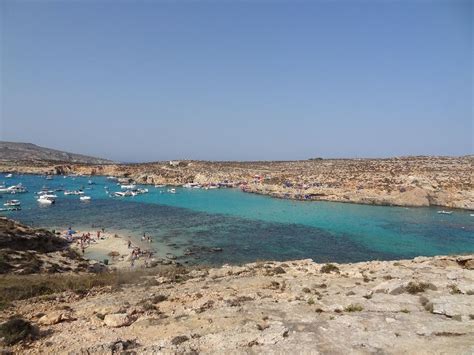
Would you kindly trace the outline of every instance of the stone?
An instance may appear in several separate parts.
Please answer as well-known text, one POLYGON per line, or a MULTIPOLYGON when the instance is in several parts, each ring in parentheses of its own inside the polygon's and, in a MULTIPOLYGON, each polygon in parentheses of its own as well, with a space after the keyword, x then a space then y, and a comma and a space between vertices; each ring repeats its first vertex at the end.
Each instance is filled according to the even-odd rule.
POLYGON ((59 323, 63 321, 68 321, 73 319, 73 318, 70 313, 62 311, 55 311, 48 313, 41 317, 38 321, 39 324, 44 325, 53 325, 59 323))
POLYGON ((104 317, 104 324, 109 327, 121 327, 130 325, 132 322, 131 318, 125 313, 119 313, 115 314, 109 314, 104 317))

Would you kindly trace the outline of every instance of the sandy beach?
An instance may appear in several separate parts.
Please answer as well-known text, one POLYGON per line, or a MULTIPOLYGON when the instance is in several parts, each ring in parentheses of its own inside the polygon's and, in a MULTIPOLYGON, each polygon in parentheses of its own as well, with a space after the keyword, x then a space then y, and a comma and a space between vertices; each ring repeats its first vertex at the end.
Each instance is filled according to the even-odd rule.
MULTIPOLYGON (((98 232, 89 230, 76 230, 74 236, 73 234, 74 241, 71 245, 72 248, 76 250, 87 259, 101 261, 108 260, 108 265, 118 268, 131 268, 131 258, 133 250, 137 248, 141 250, 148 250, 141 245, 138 245, 129 237, 112 232, 100 232, 100 237, 98 237, 98 232), (82 251, 80 240, 83 234, 90 234, 90 243, 84 243, 84 254, 82 251), (131 242, 131 246, 129 248, 129 241, 131 242)), ((147 258, 144 256, 140 256, 134 263, 134 267, 145 267, 145 260, 150 261, 148 262, 154 261, 154 258, 147 258)), ((64 231, 61 235, 66 235, 68 231, 64 231)))

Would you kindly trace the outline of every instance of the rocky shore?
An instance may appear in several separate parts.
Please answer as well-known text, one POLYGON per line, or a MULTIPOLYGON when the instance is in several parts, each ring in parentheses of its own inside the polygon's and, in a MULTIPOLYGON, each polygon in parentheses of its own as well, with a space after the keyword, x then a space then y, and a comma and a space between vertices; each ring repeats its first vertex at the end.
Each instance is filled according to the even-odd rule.
POLYGON ((101 165, 61 163, 41 160, 33 161, 0 161, 0 171, 20 173, 51 174, 74 174, 115 176, 128 179, 145 184, 158 184, 181 185, 188 183, 207 184, 220 184, 225 186, 240 187, 243 191, 290 199, 345 202, 365 204, 407 206, 439 206, 474 210, 474 186, 472 178, 473 156, 463 157, 407 157, 384 159, 318 159, 303 161, 271 162, 215 162, 195 161, 161 162, 141 164, 113 164, 101 165))
POLYGON ((278 262, 263 262, 209 269, 175 269, 164 276, 146 275, 140 283, 115 289, 109 287, 95 288, 84 294, 65 292, 48 297, 18 301, 1 313, 0 318, 2 322, 13 316, 20 316, 39 330, 35 340, 21 342, 3 349, 19 353, 95 354, 126 353, 211 353, 228 351, 240 353, 329 353, 333 354, 370 353, 466 354, 474 352, 474 255, 459 256, 421 257, 412 260, 381 262, 376 261, 352 264, 317 264, 309 260, 278 262))

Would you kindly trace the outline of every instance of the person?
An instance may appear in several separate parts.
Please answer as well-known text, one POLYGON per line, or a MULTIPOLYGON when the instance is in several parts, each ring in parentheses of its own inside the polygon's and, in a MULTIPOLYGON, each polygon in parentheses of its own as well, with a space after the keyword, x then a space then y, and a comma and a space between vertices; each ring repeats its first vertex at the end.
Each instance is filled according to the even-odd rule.
POLYGON ((130 249, 132 244, 132 243, 129 239, 128 241, 128 249, 130 249))

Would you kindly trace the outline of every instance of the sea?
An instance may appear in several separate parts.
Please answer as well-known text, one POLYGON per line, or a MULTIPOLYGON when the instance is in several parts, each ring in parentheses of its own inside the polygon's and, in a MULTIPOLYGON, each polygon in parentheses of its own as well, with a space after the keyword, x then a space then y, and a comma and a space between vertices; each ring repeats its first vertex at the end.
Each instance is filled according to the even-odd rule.
MULTIPOLYGON (((174 194, 167 191, 172 187, 139 186, 150 191, 133 197, 112 197, 113 192, 122 190, 117 182, 101 177, 73 176, 55 176, 51 181, 40 175, 14 175, 10 179, 0 174, 0 180, 8 186, 20 183, 28 189, 27 193, 1 196, 0 200, 1 206, 8 199, 20 199, 22 210, 16 211, 0 212, 0 214, 30 225, 58 231, 70 227, 74 230, 97 230, 101 229, 129 237, 139 245, 142 234, 152 237, 153 242, 145 247, 152 248, 160 258, 171 252, 181 263, 210 265, 239 264, 263 260, 279 260, 312 259, 316 262, 354 262, 376 260, 396 260, 416 257, 474 252, 474 218, 469 211, 453 210, 451 214, 439 214, 438 211, 447 208, 421 207, 414 208, 362 205, 345 203, 287 200, 246 193, 230 188, 208 190, 177 187, 174 194), (56 204, 46 206, 38 204, 36 192, 45 187, 57 191, 56 204), (77 195, 65 196, 63 190, 81 189, 92 199, 88 202, 82 202, 77 195)), ((94 255, 98 260, 107 255, 94 255)))

